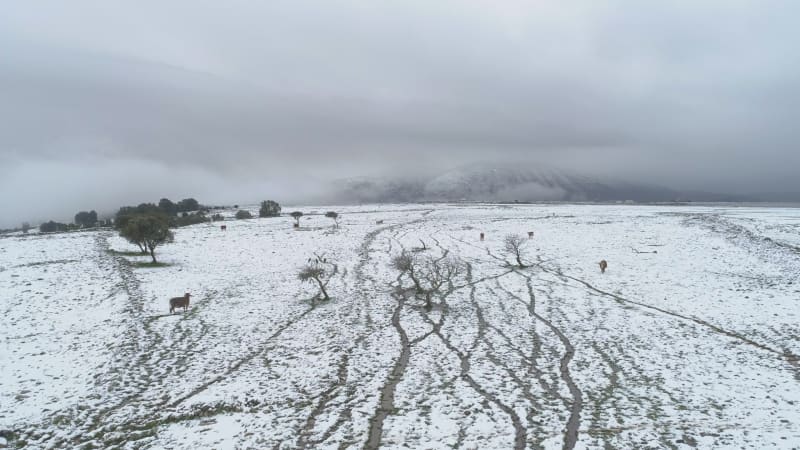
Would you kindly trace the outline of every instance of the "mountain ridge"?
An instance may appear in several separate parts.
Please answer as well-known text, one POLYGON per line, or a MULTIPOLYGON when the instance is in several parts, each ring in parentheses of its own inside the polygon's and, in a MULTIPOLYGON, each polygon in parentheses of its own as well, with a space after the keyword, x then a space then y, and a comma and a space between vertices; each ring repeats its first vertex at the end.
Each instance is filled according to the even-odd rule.
POLYGON ((333 194, 338 201, 355 201, 365 203, 415 202, 434 201, 476 201, 509 202, 555 201, 592 202, 627 201, 641 202, 712 201, 751 201, 749 197, 694 191, 680 191, 660 186, 594 177, 540 165, 510 166, 473 164, 429 176, 393 177, 388 178, 364 177, 337 180, 333 185, 333 194))

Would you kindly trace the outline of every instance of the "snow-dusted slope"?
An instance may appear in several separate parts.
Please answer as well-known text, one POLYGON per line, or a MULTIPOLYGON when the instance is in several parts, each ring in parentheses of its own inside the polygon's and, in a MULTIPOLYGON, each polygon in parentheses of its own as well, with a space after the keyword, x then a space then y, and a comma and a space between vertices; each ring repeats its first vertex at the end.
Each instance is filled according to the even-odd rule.
MULTIPOLYGON (((166 268, 136 268, 129 263, 140 257, 120 256, 107 250, 133 250, 110 231, 0 238, 0 444, 30 448, 476 448, 484 449, 535 448, 795 448, 800 446, 799 286, 800 252, 792 232, 800 227, 800 209, 589 206, 500 206, 488 204, 459 207, 424 205, 340 207, 340 229, 322 215, 307 215, 295 231, 289 218, 228 221, 226 232, 211 224, 176 229, 176 241, 159 251, 166 268), (447 253, 464 264, 427 310, 411 288, 411 280, 390 267, 390 259, 404 250, 437 258, 447 253), (316 252, 337 264, 328 302, 312 302, 314 286, 300 284, 296 269, 316 252), (503 249, 504 236, 535 232, 524 245, 526 268, 514 267, 503 249), (167 300, 188 290, 193 294, 190 312, 170 315, 167 300), (607 259, 609 270, 601 275, 597 261, 607 259)), ((307 206, 305 213, 331 210, 307 206)))
MULTIPOLYGON (((374 179, 362 178, 340 181, 334 185, 334 197, 351 201, 382 202, 435 201, 456 201, 460 200, 481 201, 610 201, 623 200, 646 201, 670 201, 689 197, 668 189, 639 184, 626 183, 610 180, 602 180, 543 166, 509 166, 471 165, 442 173, 432 177, 374 179)), ((696 194, 692 198, 699 199, 696 194)))

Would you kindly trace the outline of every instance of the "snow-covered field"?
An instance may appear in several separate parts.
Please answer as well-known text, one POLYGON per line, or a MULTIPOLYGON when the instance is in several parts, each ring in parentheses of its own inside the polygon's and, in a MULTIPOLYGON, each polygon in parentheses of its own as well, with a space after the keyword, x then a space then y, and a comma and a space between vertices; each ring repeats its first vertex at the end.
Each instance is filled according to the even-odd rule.
MULTIPOLYGON (((157 251, 168 267, 138 268, 130 263, 147 257, 118 255, 135 249, 109 231, 4 237, 0 248, 0 447, 55 448, 421 448, 516 449, 527 448, 800 448, 800 306, 800 209, 641 206, 443 205, 339 206, 340 228, 322 215, 307 215, 293 231, 290 217, 229 221, 224 233, 216 223, 177 229, 175 242, 157 251), (439 291, 430 310, 414 292, 410 278, 390 267, 390 259, 405 250, 418 255, 458 257, 462 270, 439 291), (328 302, 312 301, 318 290, 297 280, 298 268, 317 252, 336 265, 328 302), (502 245, 508 233, 526 234, 525 268, 515 267, 502 245), (168 299, 192 292, 190 311, 169 315, 168 299), (598 269, 601 258, 610 264, 605 275, 598 269)), ((306 214, 328 210, 307 206, 306 214)))

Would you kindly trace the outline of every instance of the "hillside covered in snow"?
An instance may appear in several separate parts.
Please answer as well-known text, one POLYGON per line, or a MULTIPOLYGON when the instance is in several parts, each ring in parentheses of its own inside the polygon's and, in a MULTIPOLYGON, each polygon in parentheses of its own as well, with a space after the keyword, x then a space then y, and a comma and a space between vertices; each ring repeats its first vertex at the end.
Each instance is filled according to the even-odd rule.
POLYGON ((364 177, 340 180, 334 183, 330 197, 338 201, 390 203, 394 202, 449 201, 516 202, 556 201, 569 202, 611 202, 628 200, 640 202, 707 201, 741 201, 747 199, 740 196, 715 194, 703 192, 681 191, 639 183, 633 183, 578 174, 552 167, 523 165, 518 166, 475 164, 428 176, 406 176, 375 178, 364 177))

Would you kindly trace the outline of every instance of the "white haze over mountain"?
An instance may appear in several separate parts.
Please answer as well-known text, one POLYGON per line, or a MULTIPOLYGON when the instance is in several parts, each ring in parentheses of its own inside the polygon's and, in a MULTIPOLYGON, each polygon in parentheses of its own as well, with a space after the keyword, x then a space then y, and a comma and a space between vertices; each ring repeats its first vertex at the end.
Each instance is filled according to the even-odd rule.
POLYGON ((544 166, 528 167, 521 165, 473 164, 429 177, 381 178, 361 177, 338 181, 329 195, 321 200, 331 202, 405 202, 428 201, 488 201, 492 202, 569 201, 578 202, 595 201, 606 202, 613 201, 666 202, 694 200, 707 201, 736 201, 753 200, 745 197, 700 192, 678 191, 642 183, 627 183, 612 179, 588 176, 544 166))
MULTIPOLYGON (((192 196, 205 203, 241 203, 271 198, 288 204, 338 196, 331 182, 358 177, 376 178, 408 187, 407 179, 431 180, 471 163, 512 164, 532 173, 547 167, 634 186, 655 184, 676 191, 707 191, 746 196, 766 192, 800 192, 797 116, 800 111, 800 60, 796 55, 798 2, 770 0, 752 1, 645 2, 625 0, 607 2, 469 1, 420 2, 306 1, 244 2, 172 1, 107 2, 80 0, 60 3, 18 2, 5 4, 0 15, 0 190, 1 226, 17 226, 21 220, 68 219, 81 208, 110 212, 122 204, 192 196)), ((494 198, 539 194, 546 198, 572 195, 569 188, 522 182, 493 193, 494 198)))

